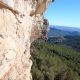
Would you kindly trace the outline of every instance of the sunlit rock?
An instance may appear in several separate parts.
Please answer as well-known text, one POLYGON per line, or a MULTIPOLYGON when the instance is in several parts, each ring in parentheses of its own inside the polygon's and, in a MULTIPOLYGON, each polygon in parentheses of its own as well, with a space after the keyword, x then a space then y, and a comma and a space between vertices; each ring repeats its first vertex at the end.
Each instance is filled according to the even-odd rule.
POLYGON ((32 41, 36 39, 36 36, 40 36, 38 35, 42 33, 39 33, 40 30, 41 32, 41 28, 43 24, 43 15, 42 15, 44 12, 47 6, 47 4, 49 0, 43 0, 40 2, 37 1, 39 0, 0 0, 0 80, 31 80, 32 78, 31 74, 30 70, 31 72, 32 61, 30 59, 30 45, 32 41), (36 35, 33 33, 35 32, 35 28, 37 32, 38 30, 38 34, 36 32, 36 35), (41 3, 44 3, 45 6, 41 7, 43 4, 41 3), (33 11, 33 15, 30 15, 32 11, 33 11), (39 8, 37 7, 38 5, 39 7, 39 8), (43 8, 43 10, 40 9, 43 8), (30 37, 33 36, 32 38, 30 37), (37 10, 37 14, 36 12, 37 10))

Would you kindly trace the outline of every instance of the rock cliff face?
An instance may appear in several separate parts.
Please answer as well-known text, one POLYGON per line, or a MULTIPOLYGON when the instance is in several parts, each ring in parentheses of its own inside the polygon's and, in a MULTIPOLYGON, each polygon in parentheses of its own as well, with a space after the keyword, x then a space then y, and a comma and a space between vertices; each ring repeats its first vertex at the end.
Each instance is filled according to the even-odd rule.
POLYGON ((40 34, 39 32, 40 32, 41 27, 43 24, 43 13, 45 10, 49 2, 51 2, 51 0, 0 0, 0 80, 32 80, 31 74, 30 69, 31 71, 32 61, 30 59, 30 45, 33 40, 37 38, 40 34), (37 31, 39 30, 38 34, 34 34, 35 30, 37 31))

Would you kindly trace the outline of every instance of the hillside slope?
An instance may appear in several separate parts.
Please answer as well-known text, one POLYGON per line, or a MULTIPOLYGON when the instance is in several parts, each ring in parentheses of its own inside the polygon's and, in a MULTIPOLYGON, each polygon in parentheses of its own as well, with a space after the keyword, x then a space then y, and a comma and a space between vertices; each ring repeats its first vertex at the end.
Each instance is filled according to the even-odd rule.
POLYGON ((79 30, 72 28, 65 29, 67 28, 65 27, 60 27, 56 26, 54 27, 55 26, 49 28, 48 37, 58 37, 70 35, 73 36, 80 36, 80 34, 79 30))
POLYGON ((41 41, 37 41, 33 43, 32 44, 31 50, 32 56, 32 58, 31 58, 33 62, 32 71, 33 80, 80 80, 80 53, 76 51, 72 48, 68 46, 64 45, 56 45, 50 44, 46 42, 43 41, 39 42, 41 41))

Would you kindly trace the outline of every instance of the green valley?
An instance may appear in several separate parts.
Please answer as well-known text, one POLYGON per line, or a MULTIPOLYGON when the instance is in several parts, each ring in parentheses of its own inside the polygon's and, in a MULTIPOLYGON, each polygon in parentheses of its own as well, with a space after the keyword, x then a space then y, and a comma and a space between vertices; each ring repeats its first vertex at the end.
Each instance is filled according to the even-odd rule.
POLYGON ((33 80, 80 80, 80 53, 72 48, 73 47, 68 46, 64 44, 51 44, 42 40, 43 41, 41 41, 37 40, 39 41, 34 41, 32 44, 31 49, 31 53, 32 57, 31 58, 33 62, 32 71, 31 70, 32 74, 33 80))

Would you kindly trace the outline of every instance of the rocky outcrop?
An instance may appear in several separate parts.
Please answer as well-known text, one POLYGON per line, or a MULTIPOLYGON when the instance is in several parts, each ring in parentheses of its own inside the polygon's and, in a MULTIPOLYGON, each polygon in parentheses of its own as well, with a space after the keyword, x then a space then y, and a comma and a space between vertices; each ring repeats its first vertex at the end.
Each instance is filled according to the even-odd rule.
POLYGON ((44 40, 47 41, 48 39, 48 35, 49 27, 48 29, 49 23, 47 19, 44 19, 43 22, 43 26, 41 30, 41 36, 39 38, 44 40))
POLYGON ((34 33, 36 28, 36 31, 37 31, 42 28, 41 27, 43 24, 43 15, 42 15, 46 8, 48 4, 51 0, 0 0, 0 80, 31 80, 32 78, 30 70, 31 70, 32 62, 30 59, 30 45, 32 41, 36 38, 37 38, 36 36, 39 36, 40 33, 38 31, 38 35, 36 32, 36 35, 34 33))

